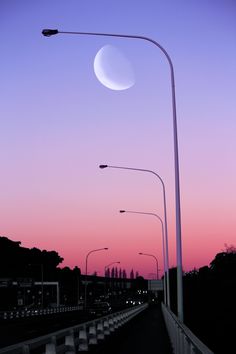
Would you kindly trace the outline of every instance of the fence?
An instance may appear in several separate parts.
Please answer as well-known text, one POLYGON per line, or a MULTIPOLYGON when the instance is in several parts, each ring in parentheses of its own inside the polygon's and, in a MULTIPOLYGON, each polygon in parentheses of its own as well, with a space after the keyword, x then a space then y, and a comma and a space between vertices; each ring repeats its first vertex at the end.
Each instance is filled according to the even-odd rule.
POLYGON ((81 306, 62 306, 58 307, 41 309, 30 309, 26 310, 10 311, 4 311, 0 312, 0 319, 5 320, 9 320, 13 319, 30 317, 37 316, 54 314, 81 310, 81 306))
POLYGON ((88 351, 89 347, 97 344, 124 324, 149 306, 147 304, 143 304, 121 311, 90 321, 43 336, 21 343, 0 349, 0 354, 28 354, 33 353, 36 349, 37 353, 54 354, 60 353, 61 354, 67 353, 74 354, 78 351, 88 351))
POLYGON ((215 354, 204 344, 182 323, 180 323, 174 313, 169 310, 163 303, 162 306, 162 311, 169 336, 172 346, 174 354, 215 354))

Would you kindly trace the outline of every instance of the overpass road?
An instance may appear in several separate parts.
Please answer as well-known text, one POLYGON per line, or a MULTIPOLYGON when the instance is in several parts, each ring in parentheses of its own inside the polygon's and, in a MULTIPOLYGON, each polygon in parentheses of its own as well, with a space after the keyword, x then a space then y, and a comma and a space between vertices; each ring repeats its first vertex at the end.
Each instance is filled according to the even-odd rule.
MULTIPOLYGON (((172 353, 169 340, 162 315, 161 308, 155 305, 149 307, 128 322, 96 346, 89 347, 89 352, 96 354, 139 354, 143 353, 154 354, 158 353, 167 354, 172 353)), ((15 344, 48 333, 56 331, 63 328, 83 322, 87 320, 86 315, 82 312, 75 311, 61 315, 55 315, 38 318, 34 318, 23 321, 8 321, 0 324, 0 348, 15 344)))
POLYGON ((146 353, 151 354, 155 354, 159 353, 166 354, 173 354, 162 315, 161 308, 157 305, 153 305, 135 317, 123 327, 122 327, 103 343, 92 350, 93 354, 142 354, 146 353))

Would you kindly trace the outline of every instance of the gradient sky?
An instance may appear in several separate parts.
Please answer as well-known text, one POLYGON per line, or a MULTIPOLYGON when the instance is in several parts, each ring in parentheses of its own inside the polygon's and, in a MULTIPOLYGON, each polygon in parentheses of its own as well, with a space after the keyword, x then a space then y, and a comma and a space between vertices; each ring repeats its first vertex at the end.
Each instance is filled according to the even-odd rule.
POLYGON ((151 257, 139 256, 138 251, 157 255, 162 273, 163 267, 161 228, 155 217, 118 213, 119 209, 123 209, 157 213, 163 218, 163 202, 160 183, 152 174, 97 168, 100 163, 150 169, 160 174, 166 183, 169 237, 170 267, 176 264, 174 179, 172 118, 169 68, 163 54, 154 46, 144 41, 97 37, 60 35, 49 38, 41 36, 42 28, 55 28, 66 31, 107 32, 148 36, 162 44, 171 56, 175 69, 179 144, 182 224, 183 266, 185 271, 207 265, 225 245, 236 244, 236 194, 235 190, 236 172, 235 156, 236 148, 236 4, 234 0, 121 0, 117 1, 67 0, 0 0, 0 30, 1 44, 0 163, 1 167, 0 190, 0 235, 21 241, 23 246, 57 251, 64 259, 64 266, 79 266, 84 273, 86 253, 96 248, 109 247, 108 251, 93 253, 89 259, 88 272, 102 275, 104 266, 114 261, 121 261, 120 266, 129 272, 131 268, 148 278, 155 272, 155 263, 151 257), (126 91, 112 91, 100 84, 93 71, 94 56, 106 44, 115 46, 129 59, 135 74, 135 85, 126 91))

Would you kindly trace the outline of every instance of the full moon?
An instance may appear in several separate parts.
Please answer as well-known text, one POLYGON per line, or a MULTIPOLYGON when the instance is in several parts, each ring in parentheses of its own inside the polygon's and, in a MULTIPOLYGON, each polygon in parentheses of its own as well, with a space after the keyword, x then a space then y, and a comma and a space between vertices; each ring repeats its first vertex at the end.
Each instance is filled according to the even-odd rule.
POLYGON ((94 62, 94 71, 97 78, 103 85, 110 89, 115 90, 125 90, 133 86, 135 82, 133 69, 131 64, 124 54, 115 47, 111 45, 105 45, 98 51, 95 57, 94 62))

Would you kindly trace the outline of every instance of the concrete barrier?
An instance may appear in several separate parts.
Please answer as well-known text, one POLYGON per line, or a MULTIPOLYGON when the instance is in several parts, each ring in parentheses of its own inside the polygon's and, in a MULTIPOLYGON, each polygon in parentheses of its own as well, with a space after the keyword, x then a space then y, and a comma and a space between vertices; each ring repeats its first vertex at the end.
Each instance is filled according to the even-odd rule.
POLYGON ((79 342, 78 351, 88 351, 88 341, 86 329, 86 326, 83 326, 79 331, 79 342))
POLYGON ((75 344, 74 335, 72 334, 65 336, 65 354, 75 354, 76 352, 76 348, 75 344))
POLYGON ((48 343, 50 344, 46 344, 45 350, 45 354, 56 354, 56 345, 52 343, 48 343))
POLYGON ((109 321, 108 318, 106 318, 103 323, 104 333, 105 336, 110 335, 109 321))
POLYGON ((103 321, 100 321, 97 325, 97 337, 98 341, 104 340, 105 336, 104 334, 104 330, 103 321))
POLYGON ((74 354, 82 351, 84 352, 89 350, 89 345, 93 346, 106 338, 110 334, 114 332, 116 328, 118 328, 123 325, 129 320, 147 308, 148 304, 143 304, 132 308, 121 311, 90 321, 80 324, 43 336, 37 338, 0 349, 0 354, 30 354, 40 349, 44 346, 45 350, 44 351, 45 354, 74 354))
POLYGON ((89 326, 89 345, 95 345, 98 343, 97 334, 96 325, 97 324, 93 323, 89 326))

